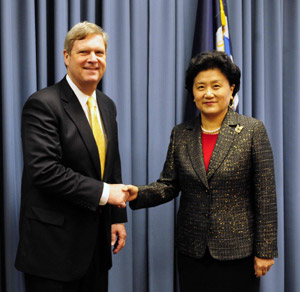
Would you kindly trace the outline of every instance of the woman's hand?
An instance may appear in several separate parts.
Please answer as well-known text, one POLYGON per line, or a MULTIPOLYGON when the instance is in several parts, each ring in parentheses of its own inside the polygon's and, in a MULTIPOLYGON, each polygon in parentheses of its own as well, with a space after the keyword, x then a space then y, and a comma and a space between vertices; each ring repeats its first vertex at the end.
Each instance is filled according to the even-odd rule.
POLYGON ((136 199, 138 195, 138 187, 131 185, 125 185, 122 189, 123 192, 128 192, 129 194, 129 198, 128 196, 127 201, 131 201, 136 199))
POLYGON ((260 278, 262 276, 266 275, 268 271, 269 271, 271 267, 274 263, 274 259, 267 259, 259 258, 255 256, 254 261, 254 265, 255 273, 256 277, 260 278))

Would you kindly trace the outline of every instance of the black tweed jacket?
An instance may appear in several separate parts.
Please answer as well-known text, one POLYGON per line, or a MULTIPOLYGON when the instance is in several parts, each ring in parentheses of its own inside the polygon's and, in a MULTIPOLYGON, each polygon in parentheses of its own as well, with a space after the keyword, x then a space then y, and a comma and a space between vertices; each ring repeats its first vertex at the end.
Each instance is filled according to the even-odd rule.
POLYGON ((207 247, 214 258, 221 260, 229 260, 242 258, 252 255, 262 258, 272 258, 277 257, 277 214, 275 186, 272 151, 266 130, 262 122, 253 118, 238 114, 229 109, 221 128, 210 162, 207 173, 205 169, 202 148, 200 118, 175 126, 172 132, 167 156, 163 170, 158 181, 148 186, 139 186, 139 197, 130 203, 130 208, 135 209, 157 206, 173 199, 181 192, 180 205, 178 213, 176 231, 176 246, 181 253, 197 258, 202 258, 207 247))

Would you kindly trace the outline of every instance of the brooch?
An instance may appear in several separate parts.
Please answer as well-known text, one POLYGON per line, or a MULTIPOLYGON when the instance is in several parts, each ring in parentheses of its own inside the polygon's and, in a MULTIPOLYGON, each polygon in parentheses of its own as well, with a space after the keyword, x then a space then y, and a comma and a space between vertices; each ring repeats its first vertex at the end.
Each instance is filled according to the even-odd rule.
POLYGON ((244 127, 244 126, 237 125, 235 128, 235 132, 239 134, 242 130, 244 127))

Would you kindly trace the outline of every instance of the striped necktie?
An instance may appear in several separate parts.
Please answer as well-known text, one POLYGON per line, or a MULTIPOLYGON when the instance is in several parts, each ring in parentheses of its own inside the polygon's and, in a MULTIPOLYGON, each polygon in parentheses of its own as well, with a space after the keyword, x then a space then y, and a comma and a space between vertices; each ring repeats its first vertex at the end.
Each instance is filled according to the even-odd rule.
POLYGON ((101 171, 101 179, 103 179, 104 170, 105 164, 106 148, 104 135, 99 123, 97 116, 97 112, 96 99, 91 96, 87 101, 89 116, 90 125, 97 145, 100 159, 101 171))

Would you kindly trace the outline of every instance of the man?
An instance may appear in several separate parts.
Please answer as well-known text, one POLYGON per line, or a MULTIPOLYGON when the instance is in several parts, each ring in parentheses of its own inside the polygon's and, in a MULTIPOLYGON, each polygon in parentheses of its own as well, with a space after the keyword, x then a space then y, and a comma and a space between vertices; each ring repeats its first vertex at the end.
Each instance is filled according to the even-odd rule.
POLYGON ((126 231, 123 223, 127 221, 126 209, 120 208, 126 206, 127 193, 121 191, 121 169, 117 134, 116 111, 114 102, 96 88, 103 76, 106 68, 107 35, 99 26, 84 21, 74 26, 67 34, 63 53, 67 74, 59 83, 35 93, 29 98, 24 107, 22 115, 22 140, 24 163, 20 220, 20 240, 16 260, 16 268, 24 273, 27 292, 83 291, 87 292, 100 291, 107 291, 108 271, 111 266, 111 245, 115 245, 114 253, 118 253, 125 245, 126 231))

